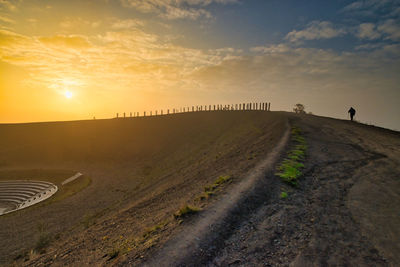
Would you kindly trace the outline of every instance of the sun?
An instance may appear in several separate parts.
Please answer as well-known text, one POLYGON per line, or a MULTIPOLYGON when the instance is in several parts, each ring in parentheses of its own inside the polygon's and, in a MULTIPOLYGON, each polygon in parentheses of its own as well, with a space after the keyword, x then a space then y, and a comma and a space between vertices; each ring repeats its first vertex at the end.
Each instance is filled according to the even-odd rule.
POLYGON ((69 99, 73 97, 73 96, 72 92, 67 90, 67 91, 64 92, 64 96, 69 99))

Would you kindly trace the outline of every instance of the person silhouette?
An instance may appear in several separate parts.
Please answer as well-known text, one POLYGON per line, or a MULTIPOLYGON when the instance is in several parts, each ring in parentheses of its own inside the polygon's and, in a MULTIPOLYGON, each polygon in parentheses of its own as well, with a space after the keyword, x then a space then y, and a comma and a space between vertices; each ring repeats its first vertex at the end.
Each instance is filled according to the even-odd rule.
POLYGON ((351 107, 348 112, 350 115, 351 121, 353 121, 353 118, 356 113, 356 110, 352 107, 351 107))

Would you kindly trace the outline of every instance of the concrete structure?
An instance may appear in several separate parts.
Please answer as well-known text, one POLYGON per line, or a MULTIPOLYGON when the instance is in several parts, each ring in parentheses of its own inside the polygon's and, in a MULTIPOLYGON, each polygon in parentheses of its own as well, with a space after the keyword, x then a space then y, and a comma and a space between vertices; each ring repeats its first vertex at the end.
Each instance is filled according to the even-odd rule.
POLYGON ((0 215, 8 213, 31 206, 47 199, 57 192, 58 188, 57 186, 49 182, 41 181, 17 180, 12 180, 8 181, 0 181, 0 215))

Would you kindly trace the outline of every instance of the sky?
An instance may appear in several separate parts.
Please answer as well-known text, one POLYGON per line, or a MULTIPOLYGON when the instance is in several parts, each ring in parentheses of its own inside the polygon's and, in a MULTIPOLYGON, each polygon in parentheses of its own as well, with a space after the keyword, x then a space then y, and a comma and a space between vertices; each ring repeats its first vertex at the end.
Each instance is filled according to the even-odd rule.
POLYGON ((306 111, 318 115, 347 119, 350 106, 356 108, 356 120, 400 131, 400 0, 291 0, 111 0, 0 0, 0 123, 108 118, 114 117, 116 113, 139 112, 196 105, 229 104, 248 102, 271 102, 271 110, 291 111, 296 103, 304 103, 306 111))

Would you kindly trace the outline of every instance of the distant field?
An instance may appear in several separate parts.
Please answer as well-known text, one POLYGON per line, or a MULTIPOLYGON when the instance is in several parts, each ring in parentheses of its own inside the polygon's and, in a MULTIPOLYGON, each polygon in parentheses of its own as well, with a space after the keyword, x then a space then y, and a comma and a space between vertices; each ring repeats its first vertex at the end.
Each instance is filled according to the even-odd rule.
MULTIPOLYGON (((150 227, 166 221, 165 237, 172 234, 178 223, 172 215, 183 206, 190 204, 202 194, 206 186, 212 184, 221 176, 229 175, 234 184, 260 160, 264 158, 281 136, 286 126, 286 119, 282 114, 262 111, 219 111, 215 112, 199 112, 152 117, 83 121, 0 125, 0 179, 40 179, 50 181, 58 185, 64 180, 79 171, 85 175, 68 185, 54 196, 38 207, 19 211, 0 217, 0 249, 0 263, 39 257, 44 247, 46 251, 60 250, 64 247, 75 247, 74 252, 64 259, 63 263, 78 264, 101 263, 104 256, 125 240, 136 240, 150 227), (90 252, 91 259, 84 258, 90 252), (79 262, 84 259, 88 262, 79 262)), ((212 198, 199 204, 205 206, 212 198)), ((149 244, 142 243, 143 248, 149 244)))

